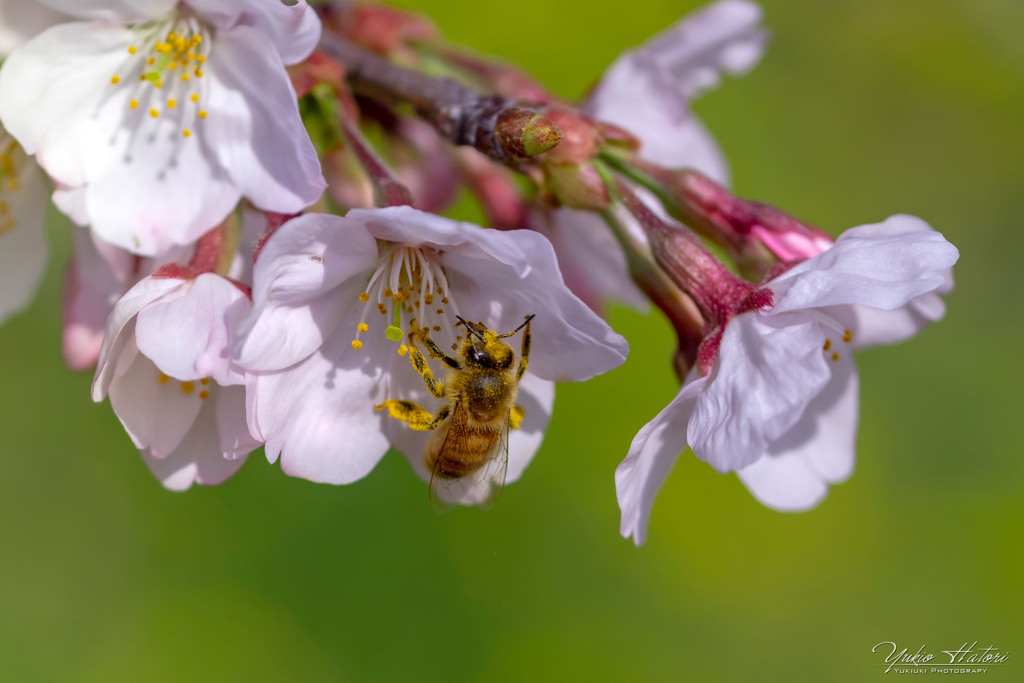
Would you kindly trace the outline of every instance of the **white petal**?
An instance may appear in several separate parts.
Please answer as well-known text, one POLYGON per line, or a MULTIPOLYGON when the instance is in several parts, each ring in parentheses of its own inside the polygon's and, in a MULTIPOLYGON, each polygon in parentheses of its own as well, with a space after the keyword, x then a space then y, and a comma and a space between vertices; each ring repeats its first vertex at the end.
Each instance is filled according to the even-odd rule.
POLYGON ((824 313, 832 317, 852 333, 852 347, 856 349, 899 343, 914 336, 931 323, 941 320, 945 314, 945 304, 938 294, 928 293, 916 297, 900 308, 891 311, 862 306, 839 306, 822 309, 824 313))
POLYGON ((374 345, 369 345, 362 351, 354 351, 342 335, 336 335, 315 353, 287 370, 259 374, 246 386, 250 393, 248 411, 251 431, 265 438, 267 458, 273 463, 280 454, 282 470, 287 474, 319 482, 339 484, 350 483, 367 475, 388 449, 388 443, 381 429, 381 414, 373 412, 382 376, 381 370, 373 355, 374 345))
MULTIPOLYGON (((155 458, 166 457, 177 449, 197 418, 203 401, 198 397, 199 390, 195 387, 190 393, 184 390, 181 382, 173 379, 162 381, 161 372, 151 361, 138 353, 129 367, 112 381, 109 390, 111 406, 135 444, 139 449, 149 449, 155 458)), ((136 348, 131 340, 132 351, 136 348)))
POLYGON ((698 398, 706 386, 707 378, 694 379, 696 373, 691 373, 678 394, 655 418, 644 426, 633 439, 627 456, 616 469, 615 478, 618 503, 622 513, 620 531, 625 538, 632 536, 636 545, 641 545, 646 539, 648 525, 655 497, 686 444, 687 426, 698 398))
POLYGON ((852 472, 855 460, 855 446, 858 416, 858 378, 851 354, 847 352, 836 362, 829 362, 833 374, 829 383, 807 408, 799 422, 772 444, 764 457, 737 472, 740 478, 761 503, 780 510, 804 510, 817 505, 826 493, 828 484, 843 482, 852 472))
POLYGON ((527 315, 536 315, 532 323, 532 349, 529 361, 530 370, 540 377, 556 381, 581 381, 615 368, 624 361, 628 350, 627 343, 565 286, 550 242, 540 234, 526 230, 502 232, 487 229, 476 244, 486 244, 488 251, 473 249, 451 249, 439 257, 449 281, 452 296, 465 316, 486 322, 491 328, 504 332, 516 328, 527 315), (520 275, 512 268, 494 260, 492 254, 505 242, 521 253, 531 266, 526 276, 520 275))
POLYGON ((243 453, 232 459, 225 458, 220 451, 219 445, 218 428, 213 405, 206 405, 197 418, 191 429, 174 451, 165 457, 157 457, 145 449, 141 451, 144 460, 151 471, 168 489, 178 491, 186 490, 194 483, 206 485, 218 485, 234 474, 245 462, 247 453, 243 453))
POLYGON ((132 23, 158 18, 168 13, 176 4, 176 0, 38 0, 60 12, 82 19, 132 23))
POLYGON ((167 278, 146 278, 132 288, 119 300, 107 321, 102 346, 92 387, 92 399, 98 402, 103 400, 111 383, 118 375, 116 371, 119 361, 119 357, 129 345, 133 353, 138 351, 134 341, 135 318, 140 310, 154 301, 166 295, 173 295, 174 291, 182 285, 182 280, 167 278))
POLYGON ((845 231, 830 249, 793 267, 767 284, 774 294, 776 305, 765 313, 773 315, 792 310, 853 304, 888 310, 900 308, 916 297, 945 286, 948 270, 958 259, 958 251, 936 231, 907 228, 907 223, 921 222, 914 217, 897 215, 890 218, 882 224, 863 226, 845 231))
POLYGON ((695 454, 723 473, 747 466, 763 455, 769 446, 797 422, 810 402, 824 389, 832 374, 822 354, 824 336, 817 322, 810 317, 797 314, 766 316, 756 312, 741 315, 729 321, 722 337, 718 358, 708 376, 707 386, 697 402, 688 430, 688 441, 695 454))
POLYGON ((316 153, 300 118, 295 93, 277 53, 266 49, 266 36, 256 29, 240 26, 218 35, 208 66, 208 75, 216 81, 216 87, 211 86, 207 103, 208 115, 204 135, 217 159, 243 194, 260 209, 282 213, 297 213, 317 200, 325 187, 316 153))
POLYGON ((214 398, 215 403, 216 425, 219 436, 219 454, 228 459, 232 460, 243 457, 260 446, 261 442, 252 437, 248 428, 246 414, 246 391, 244 387, 229 386, 217 388, 214 398))
POLYGON ((239 327, 235 351, 239 364, 251 370, 269 371, 283 369, 308 356, 333 332, 342 316, 361 304, 357 299, 377 263, 377 243, 360 224, 333 216, 309 214, 292 220, 280 228, 267 242, 254 269, 253 310, 239 327))
POLYGON ((136 340, 140 351, 153 361, 161 371, 179 380, 195 380, 211 376, 219 385, 242 384, 244 379, 230 361, 230 350, 234 332, 239 322, 251 307, 251 301, 234 284, 216 274, 203 274, 196 278, 183 296, 156 302, 139 311, 136 324, 136 340))
POLYGON ((67 18, 45 6, 32 0, 0 0, 0 59, 7 56, 10 52, 45 29, 67 18))
POLYGON ((303 60, 314 50, 320 39, 321 25, 316 12, 303 0, 285 2, 261 0, 184 0, 202 16, 204 21, 221 30, 225 30, 241 25, 253 27, 265 34, 285 64, 294 64, 303 60))
POLYGON ((48 255, 44 226, 48 188, 44 176, 36 164, 30 159, 23 159, 17 175, 17 189, 13 192, 6 181, 0 189, 0 201, 6 205, 5 211, 0 214, 0 322, 27 306, 31 301, 44 274, 48 255))

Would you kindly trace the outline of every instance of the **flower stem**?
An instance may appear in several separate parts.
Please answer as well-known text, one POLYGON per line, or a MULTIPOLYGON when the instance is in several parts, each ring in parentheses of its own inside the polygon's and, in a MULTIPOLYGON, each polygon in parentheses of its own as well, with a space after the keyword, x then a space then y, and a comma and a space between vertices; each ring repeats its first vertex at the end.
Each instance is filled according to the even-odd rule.
POLYGON ((338 117, 346 140, 373 186, 375 203, 379 207, 406 205, 412 205, 413 201, 411 193, 408 189, 381 160, 359 129, 355 122, 342 111, 338 117))

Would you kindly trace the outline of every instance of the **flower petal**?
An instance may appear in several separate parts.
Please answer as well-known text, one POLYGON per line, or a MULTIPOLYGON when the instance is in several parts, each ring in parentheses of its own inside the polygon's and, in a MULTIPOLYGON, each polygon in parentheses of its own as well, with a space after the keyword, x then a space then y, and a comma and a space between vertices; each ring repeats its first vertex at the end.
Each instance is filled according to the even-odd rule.
POLYGON ((38 1, 68 15, 83 19, 101 21, 133 23, 157 18, 170 12, 177 0, 40 0, 38 1))
POLYGON ((718 358, 709 374, 706 389, 698 400, 687 430, 687 439, 696 456, 723 473, 744 467, 761 457, 771 444, 797 423, 807 406, 827 385, 832 374, 822 354, 824 335, 815 319, 797 314, 767 316, 755 312, 740 315, 728 322, 721 341, 718 358))
POLYGON ((217 35, 215 49, 208 64, 208 75, 215 80, 216 87, 211 86, 207 102, 208 118, 203 122, 206 127, 204 136, 214 154, 241 192, 260 209, 282 213, 297 213, 318 199, 326 186, 321 174, 319 160, 299 115, 295 92, 289 80, 283 64, 275 51, 266 49, 266 35, 248 26, 239 26, 217 35))
POLYGON ((202 16, 204 21, 221 30, 227 30, 239 25, 251 26, 265 34, 284 63, 290 65, 302 61, 314 50, 320 39, 321 23, 315 11, 303 0, 288 1, 244 0, 184 0, 202 16))
POLYGON ((356 307, 357 299, 376 264, 378 252, 376 242, 360 224, 334 216, 308 214, 289 221, 269 239, 260 255, 254 270, 253 310, 239 326, 235 353, 241 366, 251 370, 266 371, 283 369, 305 358, 315 351, 334 330, 342 316, 356 307))
POLYGON ((958 259, 958 250, 937 232, 920 228, 921 220, 911 216, 895 215, 880 224, 863 226, 845 231, 830 249, 795 266, 767 284, 774 294, 775 304, 765 314, 774 315, 794 310, 852 304, 888 310, 898 309, 917 297, 945 286, 948 270, 958 259))
POLYGON ((243 384, 243 379, 238 369, 231 363, 229 353, 235 328, 252 306, 248 297, 229 281, 217 275, 206 273, 190 282, 183 296, 165 299, 154 303, 139 312, 136 324, 136 341, 140 351, 153 361, 160 370, 175 379, 185 381, 211 377, 220 385, 243 384))
MULTIPOLYGON (((111 382, 109 390, 111 406, 136 446, 141 449, 148 449, 155 458, 167 457, 177 449, 195 422, 203 402, 195 388, 187 392, 181 382, 162 376, 158 368, 142 354, 136 354, 131 365, 111 382)), ((130 341, 131 348, 122 353, 136 351, 134 342, 130 341)))
POLYGON ((244 387, 228 386, 217 388, 214 398, 215 404, 216 426, 219 436, 219 454, 231 461, 243 457, 260 446, 261 442, 252 437, 248 428, 246 414, 246 392, 244 387))
MULTIPOLYGON (((381 430, 380 415, 374 412, 374 404, 379 401, 382 372, 374 353, 394 353, 383 345, 369 345, 362 352, 354 351, 342 335, 334 335, 315 353, 287 370, 256 374, 248 380, 247 389, 251 394, 248 407, 250 432, 266 439, 267 460, 274 462, 280 454, 282 470, 287 474, 319 482, 342 484, 358 480, 370 472, 388 449, 388 442, 381 430)), ((350 321, 354 330, 357 318, 351 316, 350 321)))
POLYGON ((6 56, 17 47, 47 28, 68 18, 39 3, 29 0, 0 0, 0 59, 6 56))
POLYGON ((770 446, 766 455, 736 473, 756 498, 766 506, 781 510, 803 510, 816 506, 826 493, 828 485, 843 481, 852 473, 855 459, 855 446, 858 416, 858 379, 851 353, 844 353, 838 362, 830 363, 832 377, 825 389, 811 402, 798 423, 770 446))
POLYGON ((16 180, 16 189, 12 190, 10 184, 5 182, 0 192, 0 204, 4 207, 0 217, 0 322, 27 306, 31 301, 44 274, 48 256, 48 249, 45 237, 44 221, 47 205, 47 184, 41 171, 32 160, 23 159, 16 180))
MULTIPOLYGON (((246 459, 244 454, 233 459, 227 459, 220 453, 218 434, 218 427, 215 417, 215 411, 212 406, 205 406, 198 416, 189 432, 174 451, 165 457, 157 457, 145 449, 141 451, 144 460, 151 471, 167 489, 178 491, 186 490, 194 483, 206 485, 217 485, 229 478, 243 465, 246 459)), ((229 387, 228 390, 242 391, 237 388, 229 387)))
POLYGON ((501 232, 486 230, 476 244, 487 246, 486 250, 453 249, 441 255, 440 261, 445 268, 453 298, 464 313, 475 320, 484 320, 493 329, 503 332, 517 328, 528 315, 536 315, 531 325, 533 336, 529 368, 541 378, 557 381, 581 381, 615 368, 624 361, 628 350, 628 344, 564 285, 551 243, 539 233, 526 230, 501 232), (490 254, 500 248, 501 243, 512 243, 531 266, 527 275, 521 275, 514 269, 495 262, 490 254))
POLYGON ((102 346, 92 387, 92 396, 94 401, 98 402, 103 400, 112 381, 119 375, 117 371, 121 362, 119 358, 130 345, 131 353, 138 353, 134 340, 135 318, 141 309, 163 296, 168 295, 183 284, 181 280, 169 278, 146 278, 132 288, 119 300, 107 321, 102 346))
POLYGON ((649 520, 656 495, 680 454, 686 447, 687 426, 697 401, 707 384, 707 378, 696 378, 695 371, 686 381, 675 398, 652 420, 643 427, 633 439, 627 456, 617 468, 615 474, 617 498, 622 513, 620 531, 624 538, 633 537, 635 544, 639 546, 645 542, 649 520))

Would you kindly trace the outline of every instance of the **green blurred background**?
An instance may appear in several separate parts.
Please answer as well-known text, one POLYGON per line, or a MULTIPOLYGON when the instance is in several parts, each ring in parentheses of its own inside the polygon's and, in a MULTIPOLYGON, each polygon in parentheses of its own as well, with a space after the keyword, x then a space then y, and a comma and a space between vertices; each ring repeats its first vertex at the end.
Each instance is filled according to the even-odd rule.
MULTIPOLYGON (((190 681, 194 680, 399 681, 547 680, 866 681, 886 676, 871 646, 883 640, 936 652, 976 641, 1011 652, 1008 662, 985 675, 990 680, 1024 680, 1024 582, 1021 546, 1024 503, 1021 264, 1024 205, 1024 5, 1018 0, 769 0, 763 4, 774 39, 762 64, 743 79, 731 79, 695 105, 731 159, 737 193, 774 203, 833 232, 902 211, 922 216, 962 250, 947 319, 906 345, 861 353, 862 409, 857 472, 811 513, 781 514, 759 507, 734 476, 721 476, 689 455, 681 459, 656 503, 648 543, 639 549, 620 537, 612 474, 635 434, 676 392, 668 361, 673 336, 659 318, 614 309, 611 322, 630 339, 632 353, 624 367, 584 385, 562 385, 547 441, 521 481, 508 487, 495 509, 433 513, 423 484, 395 453, 362 482, 342 489, 285 477, 258 454, 228 484, 176 494, 164 491, 148 472, 108 407, 89 401, 90 376, 71 374, 59 361, 59 276, 70 245, 57 229, 50 274, 33 308, 0 328, 0 423, 6 451, 0 462, 0 680, 190 681)), ((579 96, 614 57, 698 5, 688 0, 521 0, 505 3, 409 0, 398 4, 431 13, 450 39, 519 63, 561 95, 579 96)))

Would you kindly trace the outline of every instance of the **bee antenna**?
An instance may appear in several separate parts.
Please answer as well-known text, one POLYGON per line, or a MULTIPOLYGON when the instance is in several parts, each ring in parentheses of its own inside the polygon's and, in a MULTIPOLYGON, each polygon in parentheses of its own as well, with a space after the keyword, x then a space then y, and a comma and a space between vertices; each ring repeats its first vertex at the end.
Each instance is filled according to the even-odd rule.
POLYGON ((466 328, 468 333, 475 336, 482 341, 483 337, 479 333, 479 332, 472 327, 465 319, 457 315, 456 317, 460 323, 462 323, 466 328))
POLYGON ((535 314, 529 314, 525 319, 523 323, 522 323, 516 328, 513 331, 500 335, 499 338, 506 338, 512 336, 522 329, 536 317, 535 314))

